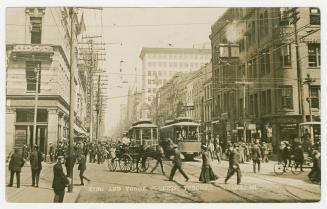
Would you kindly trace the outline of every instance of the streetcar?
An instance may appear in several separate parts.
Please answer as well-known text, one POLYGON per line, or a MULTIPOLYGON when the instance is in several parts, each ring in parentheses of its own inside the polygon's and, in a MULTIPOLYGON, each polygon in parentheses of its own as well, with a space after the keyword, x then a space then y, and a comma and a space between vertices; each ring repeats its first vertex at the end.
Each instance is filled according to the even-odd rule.
POLYGON ((133 123, 132 127, 129 129, 128 134, 129 137, 131 141, 131 143, 134 143, 134 145, 157 145, 158 143, 158 126, 154 124, 149 120, 143 119, 133 123))
POLYGON ((179 149, 185 158, 192 159, 196 156, 201 152, 201 143, 199 135, 199 130, 200 124, 193 119, 184 117, 181 117, 174 120, 167 122, 164 126, 160 128, 160 145, 164 148, 166 155, 170 155, 172 151, 171 143, 177 144, 179 149))

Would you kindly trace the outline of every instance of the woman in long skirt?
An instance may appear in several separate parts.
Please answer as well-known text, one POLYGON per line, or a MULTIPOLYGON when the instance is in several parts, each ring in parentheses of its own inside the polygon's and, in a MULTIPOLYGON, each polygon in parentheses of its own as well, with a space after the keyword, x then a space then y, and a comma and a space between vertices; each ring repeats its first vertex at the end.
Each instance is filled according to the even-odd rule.
POLYGON ((211 161, 210 154, 205 145, 202 145, 202 166, 200 175, 199 180, 199 181, 204 183, 208 183, 211 181, 217 180, 218 178, 218 177, 213 171, 211 165, 211 161))

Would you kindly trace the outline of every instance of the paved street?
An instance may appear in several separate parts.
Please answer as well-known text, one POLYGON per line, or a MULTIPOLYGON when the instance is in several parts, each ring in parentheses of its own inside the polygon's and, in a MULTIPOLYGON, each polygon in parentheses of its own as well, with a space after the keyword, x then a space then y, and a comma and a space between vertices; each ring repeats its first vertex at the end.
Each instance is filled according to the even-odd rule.
POLYGON ((241 185, 236 185, 236 177, 232 177, 226 185, 223 180, 227 171, 228 161, 223 161, 220 165, 215 161, 214 170, 220 178, 210 184, 203 184, 198 182, 198 177, 200 172, 201 160, 197 160, 190 162, 185 162, 183 165, 186 172, 190 177, 190 181, 186 182, 179 172, 176 173, 174 182, 168 181, 168 177, 171 167, 171 163, 166 160, 165 165, 166 176, 162 175, 160 169, 156 170, 155 174, 121 173, 123 172, 109 172, 105 165, 90 164, 88 168, 87 176, 93 180, 88 186, 82 188, 79 196, 76 202, 178 202, 306 202, 319 201, 320 197, 320 185, 313 184, 307 180, 307 176, 308 170, 300 175, 294 175, 290 172, 278 177, 273 173, 273 166, 274 162, 267 163, 262 166, 262 172, 259 174, 252 174, 252 164, 242 164, 241 168, 243 176, 241 185), (91 172, 92 169, 97 169, 99 172, 91 172))
MULTIPOLYGON (((219 179, 208 184, 198 183, 198 177, 200 172, 201 162, 200 158, 193 161, 184 162, 183 167, 185 171, 189 176, 190 180, 186 182, 181 174, 177 171, 173 182, 168 180, 168 176, 171 168, 171 161, 164 161, 164 168, 167 176, 163 176, 159 167, 153 174, 145 173, 136 173, 110 172, 105 164, 88 163, 85 175, 91 179, 92 181, 83 187, 79 185, 78 171, 75 167, 74 174, 74 189, 73 193, 66 193, 65 202, 310 202, 319 201, 320 197, 320 185, 312 184, 307 178, 308 169, 303 173, 299 175, 294 175, 290 172, 286 173, 281 176, 276 176, 273 172, 273 166, 275 162, 266 163, 262 165, 262 169, 260 174, 252 174, 252 163, 241 164, 242 176, 242 184, 236 185, 236 176, 232 177, 227 184, 223 183, 227 172, 228 162, 223 160, 219 165, 216 160, 213 163, 213 168, 219 179)), ((8 202, 52 202, 53 198, 53 191, 51 187, 52 179, 52 165, 44 164, 38 189, 31 186, 31 177, 30 168, 27 164, 22 170, 21 179, 22 182, 20 190, 14 187, 6 187, 6 198, 8 202)), ((9 182, 9 174, 7 171, 6 182, 9 182)), ((154 164, 152 160, 148 172, 154 164)))

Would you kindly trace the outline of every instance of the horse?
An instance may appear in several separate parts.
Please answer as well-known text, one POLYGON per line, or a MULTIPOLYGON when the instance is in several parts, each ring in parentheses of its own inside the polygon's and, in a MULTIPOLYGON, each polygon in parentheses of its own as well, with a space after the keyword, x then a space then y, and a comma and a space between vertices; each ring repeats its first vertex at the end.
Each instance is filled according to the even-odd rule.
POLYGON ((156 164, 150 173, 153 173, 154 171, 157 167, 160 164, 163 175, 165 175, 165 173, 163 167, 162 159, 164 156, 164 151, 161 145, 151 145, 153 146, 148 145, 144 146, 145 145, 141 146, 140 146, 138 151, 140 154, 138 158, 137 157, 136 168, 138 173, 139 171, 139 163, 141 160, 141 165, 143 169, 147 166, 145 165, 147 157, 150 157, 156 160, 156 164))

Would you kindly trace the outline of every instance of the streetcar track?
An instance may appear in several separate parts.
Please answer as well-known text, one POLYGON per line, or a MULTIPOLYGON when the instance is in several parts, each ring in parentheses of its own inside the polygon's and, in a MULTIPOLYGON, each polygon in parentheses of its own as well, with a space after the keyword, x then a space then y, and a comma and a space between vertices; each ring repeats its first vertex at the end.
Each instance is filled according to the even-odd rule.
MULTIPOLYGON (((296 189, 305 191, 309 193, 316 194, 320 194, 320 192, 316 192, 304 189, 304 188, 299 187, 292 185, 288 184, 286 185, 292 187, 296 189)), ((267 179, 262 176, 255 176, 258 177, 263 180, 268 181, 272 183, 276 183, 283 186, 284 187, 285 185, 277 181, 272 181, 274 180, 267 179)))
MULTIPOLYGON (((255 201, 241 195, 231 190, 229 190, 219 185, 216 185, 215 182, 211 182, 211 186, 212 185, 215 187, 221 188, 222 190, 232 194, 246 201, 251 202, 255 202, 255 201)), ((187 173, 196 178, 198 178, 193 172, 189 172, 187 173)), ((189 165, 192 167, 194 167, 199 168, 195 166, 196 165, 188 164, 189 165)), ((200 197, 199 199, 201 199, 200 197)))
MULTIPOLYGON (((304 189, 305 188, 298 187, 293 185, 287 184, 287 185, 296 189, 302 190, 307 192, 309 193, 316 194, 320 194, 320 192, 316 192, 304 189)), ((280 185, 285 186, 284 184, 277 181, 272 181, 274 180, 264 178, 262 175, 258 175, 254 177, 259 177, 260 179, 268 181, 272 183, 276 183, 280 185)), ((196 168, 198 168, 195 165, 190 164, 188 165, 196 168)), ((246 177, 254 178, 253 176, 249 176, 249 175, 246 177)), ((248 173, 252 173, 250 172, 245 172, 248 173)), ((272 177, 274 177, 273 175, 272 177)))
MULTIPOLYGON (((302 200, 302 201, 306 199, 304 199, 298 196, 293 193, 283 184, 279 182, 271 180, 264 178, 261 176, 256 176, 263 180, 267 181, 272 183, 281 185, 281 187, 289 194, 286 196, 293 198, 293 199, 302 200)), ((224 190, 229 192, 240 197, 249 201, 255 202, 255 201, 243 196, 238 193, 231 190, 229 190, 217 184, 214 183, 216 182, 211 182, 211 184, 217 187, 224 189, 224 190)), ((290 184, 286 185, 289 186, 299 190, 302 190, 315 195, 315 194, 319 194, 320 196, 320 193, 311 191, 297 187, 293 185, 288 185, 290 184)), ((281 194, 273 190, 267 190, 267 188, 257 185, 256 186, 271 193, 278 194, 276 195, 281 195, 281 194)), ((196 168, 198 168, 197 166, 192 164, 188 164, 188 166, 196 168)), ((250 194, 252 195, 260 198, 262 197, 254 194, 250 194)), ((251 178, 255 178, 252 176, 247 176, 247 177, 251 178)), ((191 175, 194 176, 194 175, 195 174, 191 175)), ((190 171, 189 173, 191 173, 190 171)))

